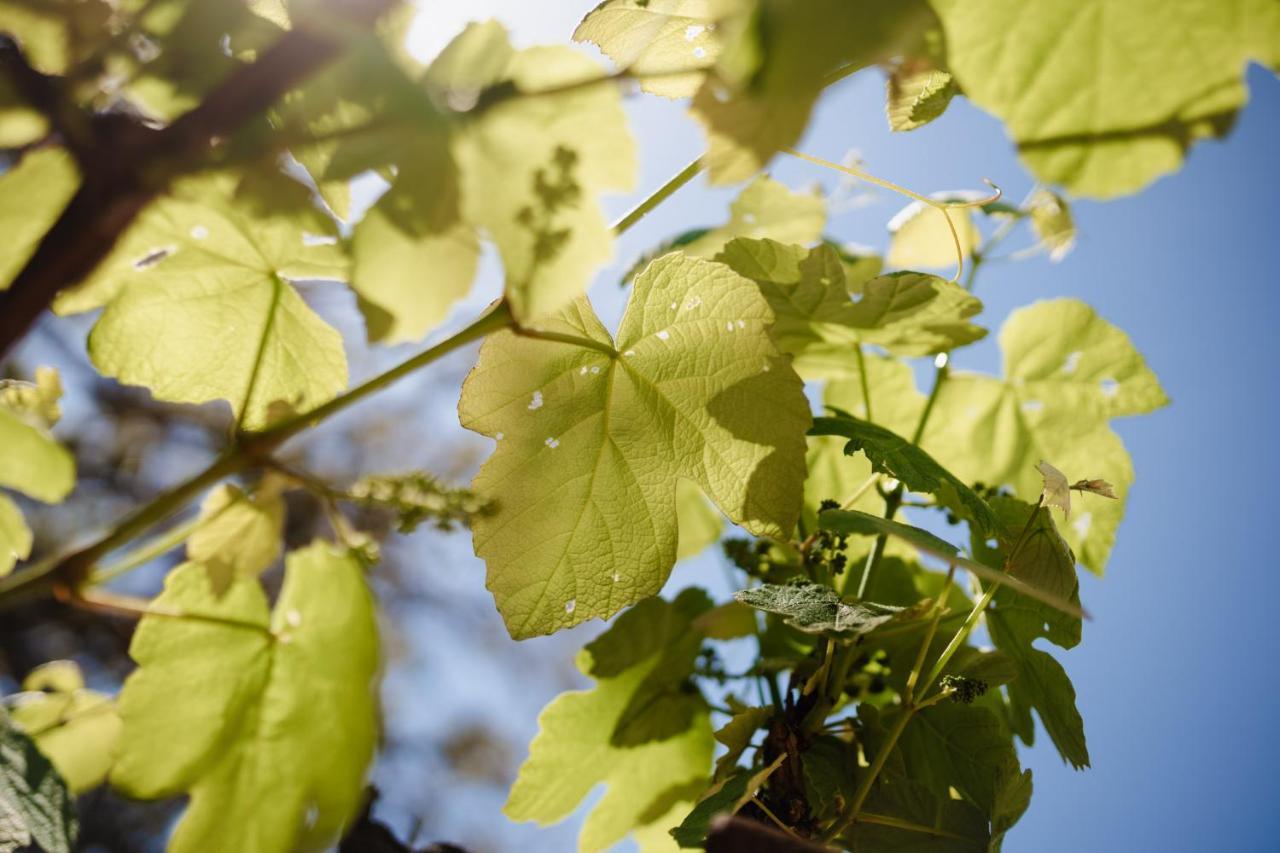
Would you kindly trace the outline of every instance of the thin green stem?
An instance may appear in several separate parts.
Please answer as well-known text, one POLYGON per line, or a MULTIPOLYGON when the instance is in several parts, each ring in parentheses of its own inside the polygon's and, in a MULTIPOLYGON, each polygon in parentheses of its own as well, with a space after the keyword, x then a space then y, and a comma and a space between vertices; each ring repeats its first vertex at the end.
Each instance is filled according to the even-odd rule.
POLYGON ((949 566, 948 572, 941 592, 935 601, 932 610, 932 617, 905 685, 904 702, 909 705, 913 701, 915 687, 923 668, 927 654, 941 620, 942 614, 945 609, 945 599, 950 592, 951 586, 956 570, 956 565, 953 561, 949 566))
POLYGON ((546 341, 568 344, 577 347, 597 350, 613 358, 617 357, 618 353, 616 349, 605 343, 588 338, 567 334, 524 327, 515 327, 515 333, 520 336, 546 341))
POLYGON ((911 439, 911 443, 919 446, 941 390, 949 377, 949 359, 943 354, 936 361, 934 382, 911 439))
POLYGON ((867 771, 864 773, 844 816, 833 825, 822 837, 822 841, 829 842, 837 838, 854 823, 874 784, 907 724, 914 714, 914 707, 904 706, 901 713, 890 730, 867 771))
POLYGON ((612 226, 612 230, 615 235, 623 234, 669 197, 695 177, 704 167, 702 159, 697 158, 641 202, 612 226))
POLYGON ((855 344, 855 351, 865 412, 865 419, 869 422, 873 422, 871 399, 864 352, 861 344, 855 344))
POLYGON ((102 585, 147 563, 167 553, 181 544, 191 535, 201 522, 200 517, 195 517, 176 525, 106 566, 95 569, 88 578, 87 585, 92 586, 102 585))
MULTIPOLYGON (((974 628, 1001 585, 999 582, 993 582, 980 598, 935 663, 919 689, 922 696, 941 674, 943 670, 974 628)), ((1003 570, 1006 574, 1010 571, 1013 561, 1027 540, 1033 525, 1043 506, 1043 494, 1032 512, 1004 562, 1003 570)))

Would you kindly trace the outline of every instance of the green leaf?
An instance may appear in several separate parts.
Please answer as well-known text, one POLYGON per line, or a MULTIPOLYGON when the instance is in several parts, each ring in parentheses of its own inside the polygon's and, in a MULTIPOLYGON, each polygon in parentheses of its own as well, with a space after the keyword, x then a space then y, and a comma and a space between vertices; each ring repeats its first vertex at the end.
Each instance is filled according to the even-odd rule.
MULTIPOLYGON (((1098 477, 1116 485, 1121 501, 1086 495, 1061 533, 1084 565, 1099 574, 1103 570, 1124 510, 1123 498, 1133 479, 1132 463, 1121 441, 1107 425, 1108 418, 1148 412, 1168 402, 1158 382, 1126 335, 1076 300, 1064 299, 1036 303, 1013 312, 999 335, 1005 355, 1005 379, 954 370, 942 386, 920 446, 964 482, 1008 486, 1019 496, 1030 499, 1042 491, 1042 478, 1035 465, 1047 459, 1067 474, 1069 480, 1098 477)), ((907 373, 885 389, 873 388, 874 421, 900 434, 912 434, 924 402, 907 373)), ((858 381, 829 383, 825 396, 826 405, 856 411, 862 396, 858 381)))
POLYGON ((9 574, 17 561, 24 560, 29 556, 33 542, 33 537, 18 506, 7 496, 0 494, 0 577, 9 574))
MULTIPOLYGON (((514 315, 522 323, 549 318, 585 290, 593 273, 611 256, 612 236, 595 199, 604 190, 630 190, 636 169, 634 147, 617 87, 607 82, 592 86, 578 86, 556 94, 508 98, 478 111, 479 115, 461 124, 451 138, 451 150, 461 172, 462 210, 466 220, 484 228, 496 244, 504 262, 507 294, 514 315)), ((559 46, 512 52, 499 23, 472 24, 439 56, 429 75, 455 96, 476 95, 477 87, 503 82, 524 93, 552 89, 602 76, 600 66, 569 47, 559 46), (484 65, 469 70, 467 63, 482 54, 484 65)))
POLYGON ((662 650, 666 642, 679 636, 681 621, 687 630, 689 613, 706 603, 705 594, 690 590, 673 604, 654 598, 627 612, 578 658, 578 668, 598 681, 593 690, 562 693, 539 715, 539 729, 503 810, 510 819, 548 824, 570 815, 598 784, 606 785, 606 792, 586 818, 579 839, 579 851, 606 850, 634 830, 653 826, 675 805, 667 799, 672 790, 705 783, 714 747, 705 706, 701 707, 686 727, 670 736, 626 747, 615 745, 614 736, 635 699, 671 660, 662 650))
POLYGON ((96 787, 104 781, 112 763, 121 731, 121 721, 111 696, 85 688, 80 668, 73 661, 54 661, 33 669, 22 682, 23 693, 14 698, 11 708, 12 721, 32 738, 41 752, 50 760, 74 795, 96 787))
POLYGON ((0 176, 0 233, 5 234, 5 246, 0 255, 0 291, 5 290, 34 252, 40 240, 58 218, 80 184, 79 172, 72 157, 62 148, 45 148, 27 152, 16 165, 0 176))
POLYGON ((33 848, 49 853, 71 853, 75 850, 78 827, 74 801, 60 776, 31 739, 14 726, 6 713, 0 709, 0 849, 7 851, 33 848))
POLYGON ((931 0, 945 28, 948 65, 972 102, 1002 119, 1018 145, 1025 163, 1041 181, 1064 184, 1075 194, 1104 198, 1137 191, 1159 176, 1177 169, 1187 149, 1200 138, 1223 135, 1247 97, 1242 71, 1250 58, 1276 67, 1280 62, 1280 13, 1268 0, 1187 0, 1174 6, 1154 0, 1117 4, 1104 0, 1058 0, 1029 4, 1013 0, 976 4, 955 0, 931 0), (993 33, 1017 34, 1007 38, 992 38, 993 33))
POLYGON ((715 4, 706 0, 605 0, 585 16, 573 33, 574 41, 593 43, 620 68, 641 78, 640 86, 645 92, 669 98, 685 98, 695 93, 704 76, 702 69, 712 66, 720 53, 721 45, 716 28, 715 4), (689 74, 677 73, 689 69, 689 74))
POLYGON ((717 759, 714 774, 717 780, 725 779, 738 769, 737 762, 748 748, 756 732, 768 723, 775 713, 775 709, 769 705, 765 707, 749 707, 736 714, 722 727, 713 733, 717 742, 726 747, 726 752, 717 759))
POLYGON ((16 40, 26 60, 33 68, 46 74, 61 74, 67 71, 70 64, 88 55, 111 33, 106 26, 112 12, 112 4, 104 0, 79 0, 73 10, 61 3, 31 3, 24 0, 0 0, 0 19, 5 33, 16 40))
POLYGON ((893 69, 887 80, 887 97, 886 110, 889 126, 894 132, 904 132, 919 128, 941 116, 958 90, 952 75, 945 70, 908 63, 893 69))
POLYGON ((1004 776, 997 790, 992 815, 992 837, 988 853, 1001 853, 1002 845, 1006 833, 1018 822, 1029 806, 1033 788, 1031 770, 1026 770, 1020 773, 1009 773, 1004 776))
POLYGON ((764 174, 755 177, 730 204, 730 221, 703 233, 695 239, 681 246, 682 251, 698 257, 713 258, 731 241, 737 238, 770 239, 786 244, 808 245, 820 239, 826 222, 826 204, 822 196, 813 192, 792 192, 787 186, 764 174))
POLYGON ((919 273, 896 273, 876 277, 849 288, 842 259, 835 247, 825 243, 810 250, 773 241, 738 238, 729 243, 716 259, 756 282, 777 316, 774 335, 781 349, 794 355, 798 371, 808 378, 846 376, 857 369, 853 350, 860 344, 875 344, 899 355, 923 355, 944 351, 982 338, 986 331, 965 321, 981 310, 981 302, 950 281, 919 273), (851 290, 859 301, 850 299, 851 290))
POLYGON ((840 435, 849 439, 844 452, 849 455, 860 450, 872 461, 872 470, 885 473, 899 480, 910 490, 938 495, 942 503, 955 506, 985 534, 994 535, 1003 532, 1004 527, 985 501, 963 482, 948 471, 920 448, 881 426, 851 417, 816 417, 810 435, 840 435))
POLYGON ((757 618, 754 610, 736 601, 731 601, 703 613, 693 625, 709 639, 730 640, 754 635, 758 629, 757 618))
MULTIPOLYGON (((50 368, 38 368, 35 383, 0 382, 0 486, 14 489, 45 503, 54 503, 62 501, 75 485, 75 465, 73 456, 50 435, 49 428, 57 418, 61 387, 57 372, 50 368)), ((21 534, 17 534, 15 542, 21 542, 21 534)))
POLYGON ((860 636, 894 619, 902 609, 868 602, 846 603, 831 587, 809 582, 791 584, 766 584, 737 592, 734 596, 737 600, 754 608, 783 616, 787 624, 807 633, 822 634, 834 633, 860 636))
POLYGON ((858 766, 858 759, 855 746, 841 738, 829 735, 821 735, 812 739, 801 755, 805 790, 811 814, 820 820, 840 816, 854 796, 856 787, 855 773, 858 766))
POLYGON ((1035 710, 1063 759, 1078 770, 1090 764, 1082 718, 1076 706, 1074 689, 1065 671, 1052 655, 1031 645, 1042 635, 1060 644, 1069 639, 1071 646, 1080 639, 1077 626, 1074 636, 1062 637, 1062 628, 1054 628, 1040 608, 1025 599, 1015 599, 1002 590, 997 593, 994 606, 986 614, 988 630, 995 645, 1013 659, 1018 669, 1018 677, 1007 686, 1015 732, 1029 745, 1032 741, 1031 709, 1035 710))
POLYGON ((156 607, 193 616, 144 616, 129 650, 140 667, 126 682, 118 703, 124 726, 119 757, 110 782, 129 797, 152 799, 188 792, 191 798, 170 842, 170 850, 320 850, 330 845, 358 809, 376 737, 377 634, 373 602, 358 561, 346 552, 318 542, 287 557, 284 587, 270 616, 264 591, 256 580, 237 579, 222 599, 215 597, 204 568, 190 562, 170 572, 156 607))
POLYGON ((884 772, 874 787, 863 810, 866 819, 857 822, 846 838, 851 849, 873 853, 987 853, 989 831, 986 817, 969 803, 946 796, 936 797, 925 785, 896 773, 884 772))
POLYGON ((89 281, 57 304, 61 312, 80 311, 106 304, 106 309, 90 333, 89 350, 94 363, 104 375, 148 387, 158 400, 195 403, 225 398, 250 430, 266 425, 268 405, 280 399, 301 410, 326 401, 346 387, 347 371, 341 336, 309 308, 289 281, 310 278, 345 278, 346 264, 340 246, 309 241, 308 234, 333 239, 334 223, 311 204, 306 188, 277 174, 256 175, 239 187, 232 176, 214 174, 184 181, 169 198, 151 205, 89 281))
MULTIPOLYGON (((918 201, 914 201, 894 216, 888 224, 892 239, 886 263, 894 267, 936 269, 954 267, 957 263, 956 238, 959 240, 960 255, 967 259, 981 240, 971 208, 949 209, 947 213, 918 201), (948 216, 956 232, 955 238, 947 222, 948 216)), ((941 193, 934 196, 937 200, 944 201, 953 199, 966 200, 967 196, 954 193, 941 193)))
POLYGON ((805 129, 812 108, 826 81, 850 66, 864 66, 896 54, 906 39, 916 32, 928 10, 914 2, 885 5, 867 0, 816 0, 798 5, 780 0, 770 0, 757 4, 743 4, 750 12, 724 26, 736 35, 735 42, 726 44, 719 65, 720 74, 710 76, 693 97, 691 114, 703 127, 709 141, 705 161, 713 184, 726 184, 748 179, 765 166, 777 151, 796 144, 805 129))
POLYGON ((252 498, 233 485, 224 485, 212 491, 201 506, 200 522, 187 541, 187 558, 203 565, 209 576, 211 587, 217 596, 224 595, 236 578, 253 579, 273 564, 281 553, 284 543, 285 504, 277 483, 269 478, 252 498))
POLYGON ((701 847, 705 841, 714 819, 723 814, 733 815, 750 799, 786 758, 786 754, 778 756, 772 764, 756 771, 745 769, 712 787, 695 806, 678 828, 671 829, 671 835, 679 844, 681 848, 701 847))
POLYGON ((658 654, 658 662, 637 686, 618 719, 610 738, 612 746, 632 747, 677 736, 702 718, 706 707, 701 695, 689 683, 703 640, 699 620, 712 606, 702 589, 688 588, 669 604, 659 598, 647 599, 620 616, 613 627, 583 649, 590 661, 589 674, 596 678, 613 677, 642 662, 652 654, 658 654))
MULTIPOLYGON (((352 287, 359 295, 370 341, 389 344, 418 340, 443 321, 454 304, 469 292, 475 275, 479 256, 479 244, 472 228, 456 220, 436 229, 408 229, 387 209, 398 202, 399 192, 394 188, 383 196, 356 226, 352 238, 352 287)), ((400 178, 403 183, 409 175, 400 178)))
POLYGON ((727 516, 756 535, 786 537, 799 515, 803 482, 803 434, 811 420, 800 383, 766 333, 773 314, 755 289, 722 265, 672 254, 654 262, 637 280, 615 344, 583 299, 540 327, 542 332, 580 340, 582 344, 524 337, 509 331, 490 336, 463 388, 460 410, 463 426, 497 439, 496 449, 473 482, 477 492, 503 496, 497 511, 473 522, 475 549, 488 565, 488 583, 513 637, 523 638, 608 615, 660 589, 674 561, 677 547, 676 484, 680 478, 693 479, 727 516))
POLYGON ((682 479, 677 482, 676 497, 678 528, 677 561, 697 555, 719 540, 724 525, 723 516, 707 499, 696 484, 682 479))
POLYGON ((953 787, 988 814, 993 812, 998 790, 1006 773, 1018 773, 1018 761, 1010 738, 992 712, 981 706, 944 702, 918 711, 903 730, 896 747, 901 751, 909 778, 924 784, 936 797, 945 798, 953 787))
POLYGON ((874 536, 885 534, 897 537, 911 544, 920 546, 929 551, 947 555, 958 554, 958 548, 950 543, 920 528, 894 521, 857 510, 828 510, 819 514, 819 524, 822 529, 853 535, 874 536))
POLYGON ((1051 261, 1060 261, 1069 253, 1075 243, 1077 231, 1069 204, 1063 197, 1049 190, 1041 189, 1032 195, 1026 206, 1030 216, 1030 223, 1040 243, 1041 248, 1048 252, 1051 261))

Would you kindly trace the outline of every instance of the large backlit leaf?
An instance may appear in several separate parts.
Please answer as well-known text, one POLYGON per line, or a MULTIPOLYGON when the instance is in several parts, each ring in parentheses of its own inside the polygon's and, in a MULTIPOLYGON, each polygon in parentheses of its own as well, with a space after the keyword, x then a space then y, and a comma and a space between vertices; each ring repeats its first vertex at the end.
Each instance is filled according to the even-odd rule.
POLYGON ((126 681, 119 704, 124 725, 119 757, 110 782, 129 796, 150 799, 189 793, 190 800, 169 844, 173 851, 233 850, 282 851, 326 849, 357 811, 376 736, 376 704, 373 681, 377 666, 377 639, 373 602, 357 559, 322 542, 289 555, 284 587, 271 615, 262 588, 255 579, 237 579, 222 599, 216 598, 203 567, 189 563, 170 572, 156 608, 207 617, 144 616, 129 649, 140 668, 126 681))
POLYGON ((1049 0, 1033 3, 1011 0, 973 3, 962 0, 931 0, 945 27, 948 63, 968 98, 1005 121, 1028 166, 1042 180, 1064 184, 1077 194, 1106 197, 1137 191, 1159 176, 1178 169, 1187 148, 1199 139, 1223 134, 1248 96, 1242 75, 1248 59, 1280 65, 1280 9, 1271 0, 1187 0, 1173 4, 1152 0, 1049 0))
POLYGON ((714 743, 706 710, 701 708, 681 730, 663 738, 624 747, 614 745, 614 735, 645 684, 657 676, 667 657, 660 648, 668 628, 678 632, 681 622, 688 629, 688 617, 679 612, 681 605, 654 599, 621 617, 615 625, 579 655, 578 668, 598 681, 592 690, 561 694, 539 715, 539 733, 530 745, 530 755, 521 768, 503 812, 516 821, 556 822, 571 814, 596 786, 603 783, 607 790, 585 820, 579 839, 579 851, 606 850, 633 831, 654 824, 675 804, 666 800, 670 792, 687 786, 704 784, 709 774, 714 743), (633 646, 646 650, 636 655, 628 651, 633 646))
POLYGON ((248 428, 264 426, 269 404, 280 399, 301 410, 326 401, 346 386, 346 362, 340 335, 309 308, 290 282, 302 278, 346 278, 346 263, 340 248, 332 244, 334 223, 310 204, 305 188, 278 175, 254 175, 242 186, 226 174, 183 181, 172 196, 149 207, 91 279, 59 303, 61 311, 80 311, 106 304, 106 309, 89 336, 90 355, 100 371, 123 382, 147 386, 159 400, 196 403, 226 399, 248 428))
POLYGON ((503 496, 497 511, 473 522, 475 549, 488 565, 488 583, 513 637, 546 633, 595 617, 605 617, 661 588, 677 554, 676 491, 678 478, 691 479, 733 520, 757 535, 788 536, 799 515, 804 471, 804 433, 811 420, 800 382, 767 335, 773 314, 757 290, 723 265, 673 254, 655 261, 637 280, 615 344, 583 299, 540 326, 546 332, 585 340, 590 346, 500 333, 485 342, 478 365, 465 382, 459 411, 464 425, 499 442, 473 483, 478 492, 503 496))
POLYGON ((713 258, 730 241, 739 237, 758 239, 768 238, 785 244, 808 245, 821 238, 826 220, 826 205, 822 197, 811 192, 794 192, 777 180, 762 174, 753 179, 731 203, 729 221, 708 231, 681 247, 684 252, 700 257, 713 258))

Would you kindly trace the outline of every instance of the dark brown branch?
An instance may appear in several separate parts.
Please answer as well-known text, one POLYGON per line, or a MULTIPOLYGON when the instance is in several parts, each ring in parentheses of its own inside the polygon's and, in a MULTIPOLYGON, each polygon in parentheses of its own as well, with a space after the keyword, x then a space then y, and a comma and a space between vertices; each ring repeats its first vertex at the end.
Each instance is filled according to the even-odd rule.
MULTIPOLYGON (((204 168, 210 148, 336 57, 348 41, 331 20, 326 27, 310 27, 304 22, 284 35, 256 61, 233 72, 195 108, 159 132, 123 115, 104 116, 87 123, 92 127, 91 144, 77 143, 75 138, 64 139, 81 164, 82 185, 6 291, 0 292, 0 359, 26 334, 57 294, 83 280, 107 254, 130 223, 177 176, 204 168)), ((44 110, 59 131, 74 138, 67 111, 57 97, 57 81, 29 68, 11 41, 0 52, 0 67, 33 105, 44 110)), ((330 0, 328 8, 343 19, 348 35, 374 22, 396 0, 330 0)))

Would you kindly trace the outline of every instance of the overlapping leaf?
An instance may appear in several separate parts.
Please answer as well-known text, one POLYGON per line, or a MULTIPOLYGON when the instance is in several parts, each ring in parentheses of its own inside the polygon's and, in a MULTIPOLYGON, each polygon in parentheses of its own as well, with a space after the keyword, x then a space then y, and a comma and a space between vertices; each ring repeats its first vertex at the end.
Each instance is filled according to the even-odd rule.
POLYGON ((21 693, 12 700, 12 720, 34 741, 41 752, 52 762, 72 793, 81 793, 95 787, 103 782, 111 765, 121 730, 121 722, 112 697, 86 688, 79 668, 73 661, 54 661, 36 668, 23 680, 21 693))
POLYGON ((0 291, 5 289, 34 252, 41 238, 59 216, 79 185, 79 173, 71 155, 62 148, 48 148, 27 152, 20 162, 0 176, 0 233, 6 234, 4 247, 0 251, 0 291))
POLYGON ((134 798, 159 798, 188 792, 191 800, 170 841, 170 850, 255 850, 264 852, 326 849, 357 810, 375 743, 377 640, 373 602, 358 561, 351 555, 321 542, 288 556, 284 586, 272 614, 257 580, 238 578, 220 600, 214 594, 203 567, 189 563, 170 572, 156 608, 189 616, 144 616, 129 651, 140 666, 126 682, 118 704, 124 727, 118 761, 111 773, 112 784, 134 798))
POLYGON ((716 258, 757 283, 778 317, 774 333, 781 349, 794 355, 797 370, 808 378, 846 376, 857 369, 854 351, 859 344, 875 344, 899 355, 922 355, 944 351, 982 338, 986 331, 966 321, 981 310, 981 302, 955 284, 935 276, 908 272, 877 276, 854 287, 855 302, 845 279, 845 267, 836 248, 825 243, 810 250, 769 240, 734 239, 716 258))
POLYGON ((237 577, 253 579, 275 562, 283 548, 285 504, 277 483, 269 478, 252 498, 233 485, 225 485, 211 492, 202 505, 199 525, 187 540, 188 558, 205 566, 215 595, 223 595, 237 577))
POLYGON ((579 851, 605 850, 635 830, 653 826, 684 797, 683 789, 704 784, 709 774, 714 743, 705 709, 698 711, 680 731, 628 747, 614 745, 614 735, 647 681, 663 677, 659 670, 664 663, 663 643, 680 624, 688 627, 688 612, 680 613, 690 601, 669 604, 656 598, 628 613, 578 657, 579 670, 596 678, 597 684, 592 690, 561 694, 539 715, 539 730, 503 810, 510 819, 550 823, 568 816, 598 784, 604 783, 607 790, 585 820, 578 842, 579 851))
POLYGON ((1064 184, 1076 194, 1106 197, 1135 192, 1159 176, 1178 169, 1185 152, 1197 139, 1224 134, 1247 97, 1242 71, 1250 58, 1275 67, 1280 63, 1280 11, 1269 0, 1190 0, 1173 5, 1154 0, 1114 3, 1109 0, 1055 0, 1031 4, 1015 0, 978 4, 955 0, 931 0, 945 28, 948 64, 968 97, 1003 120, 1031 170, 1043 181, 1064 184))
POLYGON ((484 343, 478 365, 465 382, 459 411, 464 425, 499 442, 473 484, 478 492, 504 496, 497 511, 473 523, 475 550, 488 564, 488 583, 513 637, 526 637, 608 615, 660 589, 677 553, 675 489, 679 478, 691 479, 733 520, 759 535, 788 536, 800 511, 803 477, 804 433, 811 421, 800 383, 767 335, 773 312, 752 286, 722 265, 672 254, 655 261, 637 280, 615 344, 583 299, 540 327, 546 333, 582 340, 582 344, 499 333, 484 343))
POLYGON ((573 33, 573 40, 595 43, 619 67, 641 78, 641 88, 649 93, 672 98, 693 96, 705 75, 702 70, 714 64, 720 52, 721 44, 716 28, 720 13, 732 4, 725 0, 604 0, 584 18, 573 33))
POLYGON ((782 616, 788 624, 806 633, 860 636, 893 619, 900 613, 901 609, 872 603, 847 603, 831 588, 821 584, 804 582, 791 584, 766 584, 737 592, 734 596, 737 600, 754 608, 782 616))
POLYGON ((76 848, 78 825, 74 801, 61 777, 28 736, 14 726, 7 713, 0 709, 0 851, 38 849, 47 853, 72 853, 76 848))

